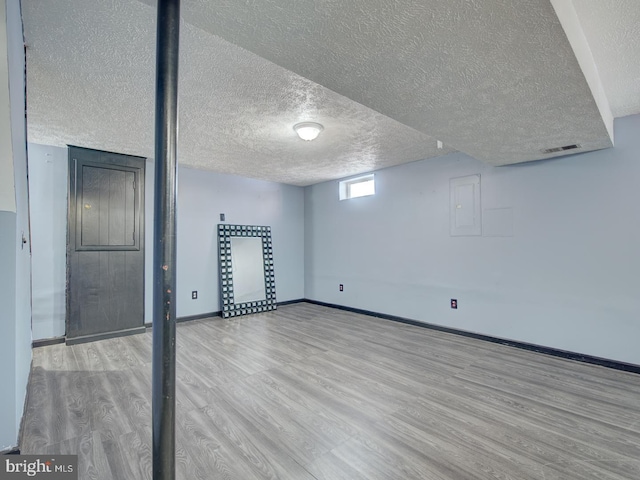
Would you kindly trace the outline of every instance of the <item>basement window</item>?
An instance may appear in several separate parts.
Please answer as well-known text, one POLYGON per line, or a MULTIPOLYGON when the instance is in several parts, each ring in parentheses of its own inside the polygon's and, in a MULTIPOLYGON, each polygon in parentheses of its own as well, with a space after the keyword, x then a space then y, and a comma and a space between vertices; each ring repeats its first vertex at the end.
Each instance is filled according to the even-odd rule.
POLYGON ((339 192, 340 200, 343 200, 372 195, 375 195, 375 189, 374 174, 371 174, 339 182, 339 192))

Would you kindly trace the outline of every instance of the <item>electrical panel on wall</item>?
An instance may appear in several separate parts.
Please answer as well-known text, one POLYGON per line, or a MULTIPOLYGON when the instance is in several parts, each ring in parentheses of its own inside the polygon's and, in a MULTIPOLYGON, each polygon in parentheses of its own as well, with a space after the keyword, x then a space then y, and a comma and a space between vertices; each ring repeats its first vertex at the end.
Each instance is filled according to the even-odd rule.
POLYGON ((481 220, 480 185, 480 174, 450 179, 450 236, 478 236, 482 234, 481 220))

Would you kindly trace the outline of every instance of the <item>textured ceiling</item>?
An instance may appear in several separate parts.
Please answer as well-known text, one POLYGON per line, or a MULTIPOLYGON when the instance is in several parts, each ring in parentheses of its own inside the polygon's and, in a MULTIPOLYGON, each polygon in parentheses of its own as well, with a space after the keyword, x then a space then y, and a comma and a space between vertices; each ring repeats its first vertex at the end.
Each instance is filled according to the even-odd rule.
MULTIPOLYGON (((373 111, 221 39, 183 22, 181 33, 179 161, 182 165, 297 185, 305 185, 449 153, 450 149, 437 150, 435 139, 373 111), (306 119, 322 123, 325 129, 316 141, 304 142, 297 137, 291 126, 306 119)), ((28 47, 28 109, 29 141, 59 146, 71 144, 153 158, 154 73, 155 51, 155 10, 137 1, 23 0, 25 31, 28 47)))
MULTIPOLYGON (((601 116, 549 0, 354 0, 347 2, 308 0, 184 0, 182 4, 179 162, 184 165, 297 185, 306 185, 460 150, 495 166, 552 157, 541 153, 541 149, 579 142, 582 152, 612 146, 601 116), (326 128, 315 142, 304 142, 296 137, 291 125, 304 120, 320 121, 326 128), (445 150, 436 149, 436 139, 444 140, 445 150)), ((28 63, 28 135, 31 142, 58 145, 70 144, 153 157, 155 0, 22 0, 28 63)))
POLYGON ((491 164, 500 165, 546 158, 541 149, 577 143, 587 150, 609 147, 611 142, 590 90, 560 23, 549 0, 352 0, 348 2, 305 0, 235 0, 192 0, 184 3, 183 14, 185 20, 392 118, 443 140, 446 144, 491 164))
POLYGON ((640 0, 573 0, 574 7, 592 52, 614 117, 619 117, 640 113, 640 0))

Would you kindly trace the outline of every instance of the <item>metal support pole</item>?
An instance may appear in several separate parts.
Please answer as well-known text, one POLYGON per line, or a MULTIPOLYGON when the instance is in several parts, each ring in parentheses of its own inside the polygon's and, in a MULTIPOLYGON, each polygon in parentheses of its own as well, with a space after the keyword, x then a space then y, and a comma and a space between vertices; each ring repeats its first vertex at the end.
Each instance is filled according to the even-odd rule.
POLYGON ((176 227, 178 103, 177 99, 178 85, 180 0, 158 0, 157 25, 155 131, 155 219, 154 223, 153 360, 152 410, 153 424, 153 480, 173 480, 175 476, 175 411, 176 313, 175 289, 176 279, 176 227))

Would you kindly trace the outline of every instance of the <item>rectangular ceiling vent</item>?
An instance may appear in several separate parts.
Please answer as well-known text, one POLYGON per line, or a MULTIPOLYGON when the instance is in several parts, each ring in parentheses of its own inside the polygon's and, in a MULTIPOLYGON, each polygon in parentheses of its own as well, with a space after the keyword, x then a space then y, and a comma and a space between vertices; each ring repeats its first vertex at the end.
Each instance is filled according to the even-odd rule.
POLYGON ((568 145, 560 147, 551 148, 542 150, 542 153, 547 154, 549 154, 563 151, 575 149, 580 148, 580 144, 571 144, 573 145, 568 145))

